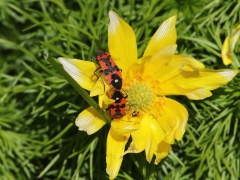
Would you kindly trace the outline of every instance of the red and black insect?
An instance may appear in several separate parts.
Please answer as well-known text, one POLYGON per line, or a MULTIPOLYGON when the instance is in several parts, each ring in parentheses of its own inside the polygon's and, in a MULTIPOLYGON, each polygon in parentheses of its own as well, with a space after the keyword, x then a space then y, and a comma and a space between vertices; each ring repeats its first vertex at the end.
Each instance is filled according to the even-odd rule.
POLYGON ((123 117, 125 114, 125 108, 126 98, 127 96, 124 97, 123 93, 119 91, 114 91, 111 97, 111 99, 113 99, 116 101, 112 103, 111 103, 107 109, 106 108, 106 112, 110 115, 110 117, 114 119, 115 118, 117 119, 123 117))
POLYGON ((103 72, 105 77, 107 81, 116 91, 120 91, 122 87, 122 81, 121 68, 120 70, 109 53, 98 50, 96 51, 97 57, 97 59, 100 65, 100 66, 95 72, 99 70, 101 67, 102 72, 103 72))
POLYGON ((119 105, 116 103, 112 103, 112 105, 111 103, 107 109, 107 112, 110 116, 112 119, 117 119, 122 118, 125 114, 125 104, 119 105))

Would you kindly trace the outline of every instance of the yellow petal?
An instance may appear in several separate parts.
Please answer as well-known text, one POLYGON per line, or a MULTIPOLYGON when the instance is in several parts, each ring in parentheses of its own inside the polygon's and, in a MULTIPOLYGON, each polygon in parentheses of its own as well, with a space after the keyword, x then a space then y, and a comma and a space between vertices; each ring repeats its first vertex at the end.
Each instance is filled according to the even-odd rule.
POLYGON ((104 110, 106 110, 108 108, 109 104, 113 103, 114 102, 116 101, 114 100, 109 98, 109 97, 106 93, 98 96, 99 98, 98 97, 99 101, 99 106, 104 110))
POLYGON ((151 39, 145 51, 143 56, 150 56, 160 51, 163 47, 175 44, 177 36, 175 26, 176 20, 176 16, 173 16, 163 22, 158 29, 154 35, 151 39))
POLYGON ((103 109, 103 104, 104 106, 103 102, 104 104, 104 100, 106 97, 105 96, 107 95, 103 94, 98 96, 99 107, 103 109))
POLYGON ((197 70, 193 72, 182 71, 180 75, 170 81, 177 83, 176 84, 179 86, 186 89, 189 88, 199 88, 201 87, 207 90, 212 90, 217 88, 228 83, 228 82, 232 80, 232 78, 239 72, 236 70, 226 69, 216 70, 204 69, 202 70, 197 70))
POLYGON ((166 157, 171 149, 171 145, 163 141, 162 142, 158 144, 158 148, 155 154, 156 156, 155 163, 153 163, 157 165, 162 159, 166 157))
POLYGON ((68 74, 82 87, 85 89, 90 90, 91 90, 97 79, 97 78, 94 74, 94 72, 97 68, 99 66, 92 62, 74 59, 69 59, 61 57, 58 58, 59 62, 63 65, 63 67, 68 74))
POLYGON ((158 122, 152 115, 148 114, 144 116, 141 122, 140 127, 138 130, 131 133, 132 139, 132 141, 128 149, 125 153, 138 153, 144 150, 145 148, 146 158, 149 163, 150 163, 159 143, 165 138, 165 134, 164 131, 158 122))
POLYGON ((121 135, 133 132, 134 131, 138 130, 138 129, 135 125, 134 127, 134 122, 132 121, 127 121, 123 120, 127 117, 125 115, 123 118, 119 119, 114 119, 111 123, 111 129, 117 134, 121 135))
POLYGON ((161 115, 158 117, 158 121, 164 130, 166 134, 164 141, 170 144, 173 144, 175 139, 179 140, 182 139, 183 134, 184 134, 188 117, 188 113, 185 107, 176 101, 168 98, 166 98, 162 109, 160 109, 160 111, 161 115))
POLYGON ((144 70, 143 74, 144 76, 153 75, 157 70, 161 71, 161 68, 170 61, 171 61, 176 50, 177 46, 178 45, 174 45, 176 44, 168 46, 162 48, 160 51, 155 54, 152 55, 151 59, 144 64, 144 70))
POLYGON ((137 63, 133 64, 129 69, 128 74, 128 78, 127 76, 128 80, 134 79, 133 78, 139 74, 142 75, 144 70, 143 65, 145 62, 146 64, 146 61, 150 59, 150 56, 146 57, 144 57, 137 60, 137 63))
POLYGON ((135 34, 132 28, 122 19, 115 13, 115 12, 111 11, 109 13, 110 23, 108 27, 108 43, 109 51, 111 55, 115 61, 118 66, 122 69, 123 77, 127 74, 126 73, 131 65, 137 61, 137 47, 135 34))
POLYGON ((155 73, 155 77, 161 82, 160 85, 161 90, 160 94, 169 95, 186 95, 188 98, 197 100, 199 99, 203 99, 212 95, 210 91, 228 83, 238 72, 237 70, 224 69, 220 70, 213 70, 205 69, 203 64, 191 57, 183 55, 175 55, 172 60, 166 65, 157 73, 155 73))
POLYGON ((107 143, 107 155, 106 159, 107 163, 107 168, 106 170, 109 176, 109 179, 114 179, 117 175, 119 171, 123 158, 123 154, 125 147, 130 135, 129 134, 121 135, 117 134, 111 129, 110 129, 108 134, 107 143))
POLYGON ((148 119, 149 115, 146 115, 142 120, 140 124, 139 123, 139 128, 138 130, 131 133, 132 141, 130 145, 125 153, 138 153, 142 151, 146 148, 147 145, 149 146, 149 143, 147 144, 147 140, 145 139, 151 139, 152 136, 151 133, 148 119))
POLYGON ((190 88, 186 89, 179 86, 173 82, 169 81, 167 82, 163 82, 165 83, 161 84, 161 90, 160 94, 169 95, 184 95, 188 97, 190 99, 194 100, 198 100, 206 98, 211 96, 213 94, 210 91, 203 88, 190 88))
POLYGON ((165 138, 165 133, 163 129, 159 123, 156 119, 152 117, 150 121, 150 126, 152 137, 152 138, 147 140, 147 142, 150 142, 151 144, 148 149, 148 145, 147 147, 145 151, 146 151, 146 158, 149 163, 151 162, 153 156, 157 149, 158 144, 165 138))
POLYGON ((231 53, 229 45, 229 39, 230 38, 226 37, 223 44, 221 52, 222 56, 222 58, 224 65, 228 65, 232 63, 233 60, 232 59, 231 53))
POLYGON ((226 65, 228 65, 232 63, 232 59, 230 47, 231 45, 231 49, 234 50, 236 43, 238 40, 240 36, 240 25, 237 26, 237 27, 233 29, 233 32, 230 43, 229 45, 229 39, 227 36, 226 39, 224 41, 222 48, 221 54, 222 54, 223 63, 226 65))
POLYGON ((182 72, 183 70, 188 71, 194 71, 199 69, 203 69, 205 68, 203 64, 199 61, 195 60, 193 57, 185 55, 180 54, 178 55, 174 55, 171 61, 160 69, 157 73, 154 74, 155 78, 156 78, 163 82, 176 76, 182 72))
POLYGON ((100 76, 92 88, 90 94, 91 97, 104 94, 106 92, 110 90, 111 88, 111 87, 108 83, 105 78, 100 76))
POLYGON ((75 123, 81 131, 86 131, 89 136, 97 131, 106 123, 96 111, 91 106, 80 113, 76 119, 75 123))

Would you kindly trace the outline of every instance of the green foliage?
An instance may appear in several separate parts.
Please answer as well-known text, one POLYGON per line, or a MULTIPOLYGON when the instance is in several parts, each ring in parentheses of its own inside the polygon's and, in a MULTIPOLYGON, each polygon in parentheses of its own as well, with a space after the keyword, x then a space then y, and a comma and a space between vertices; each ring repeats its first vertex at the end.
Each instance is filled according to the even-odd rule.
MULTIPOLYGON (((73 1, 54 0, 48 1, 6 0, 0 2, 0 20, 1 24, 0 35, 0 165, 0 177, 4 180, 27 179, 42 179, 46 180, 59 179, 106 179, 106 138, 108 131, 107 125, 94 135, 89 136, 84 132, 78 131, 74 124, 75 119, 82 110, 89 106, 87 99, 82 97, 51 64, 60 56, 71 58, 90 60, 95 49, 107 50, 107 38, 108 10, 114 10, 133 27, 137 35, 140 56, 143 52, 149 39, 164 20, 172 15, 177 14, 178 52, 191 55, 203 62, 208 68, 214 69, 225 68, 221 60, 221 49, 223 40, 240 21, 240 2, 236 0, 228 1, 221 0, 185 1, 172 0, 168 1, 139 1, 135 0, 125 1, 108 0, 88 1, 79 0, 73 1), (99 33, 101 36, 98 47, 99 33)), ((240 141, 239 125, 240 113, 240 78, 239 76, 227 85, 214 91, 211 97, 201 101, 191 101, 184 97, 174 97, 187 106, 190 115, 187 130, 182 141, 176 143, 169 155, 157 165, 147 163, 144 153, 125 155, 118 179, 194 179, 240 179, 240 157, 239 145, 240 141)), ((236 44, 233 68, 239 68, 239 43, 236 44)))

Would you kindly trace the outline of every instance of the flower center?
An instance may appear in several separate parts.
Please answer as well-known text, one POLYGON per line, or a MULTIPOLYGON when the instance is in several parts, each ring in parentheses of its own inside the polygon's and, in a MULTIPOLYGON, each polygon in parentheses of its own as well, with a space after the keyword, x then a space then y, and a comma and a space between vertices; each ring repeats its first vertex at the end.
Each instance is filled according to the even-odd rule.
POLYGON ((132 110, 135 111, 139 112, 140 111, 144 111, 149 110, 149 109, 153 102, 154 96, 154 94, 150 87, 144 84, 140 83, 136 83, 136 84, 131 85, 129 90, 128 91, 128 96, 127 101, 129 104, 132 110))

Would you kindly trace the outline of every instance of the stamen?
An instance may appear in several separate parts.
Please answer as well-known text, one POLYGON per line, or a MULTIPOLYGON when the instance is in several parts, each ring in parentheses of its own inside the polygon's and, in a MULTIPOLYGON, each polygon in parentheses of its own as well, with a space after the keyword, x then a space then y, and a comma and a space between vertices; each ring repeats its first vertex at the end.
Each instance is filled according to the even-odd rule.
POLYGON ((131 85, 129 90, 128 91, 128 96, 127 101, 130 106, 132 110, 132 111, 136 111, 136 112, 149 110, 149 109, 153 102, 154 96, 154 94, 152 90, 148 85, 140 83, 135 84, 131 85))

